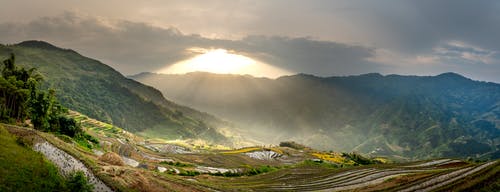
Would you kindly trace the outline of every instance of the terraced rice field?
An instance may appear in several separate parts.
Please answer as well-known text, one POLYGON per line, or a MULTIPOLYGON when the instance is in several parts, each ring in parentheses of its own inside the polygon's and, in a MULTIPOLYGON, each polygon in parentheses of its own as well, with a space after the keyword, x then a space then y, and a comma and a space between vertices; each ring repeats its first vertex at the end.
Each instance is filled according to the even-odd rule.
MULTIPOLYGON (((481 163, 466 162, 455 159, 440 159, 401 164, 387 164, 357 165, 349 156, 345 156, 340 153, 322 152, 311 150, 300 150, 284 147, 250 147, 232 150, 209 150, 189 148, 168 143, 159 143, 150 141, 116 127, 95 120, 80 116, 75 113, 74 117, 82 117, 81 121, 88 133, 98 138, 101 143, 92 150, 82 148, 71 142, 66 142, 53 135, 32 130, 31 132, 44 140, 50 141, 53 145, 61 149, 91 168, 89 171, 115 191, 262 191, 418 191, 469 191, 482 184, 486 181, 493 184, 488 190, 499 191, 500 161, 493 161, 481 163), (111 165, 98 159, 105 152, 114 152, 126 163, 122 166, 111 165), (259 167, 270 168, 266 171, 255 172, 259 167), (234 173, 224 175, 220 173, 234 173)), ((17 128, 22 136, 23 128, 17 128)))
POLYGON ((241 179, 230 179, 229 184, 222 186, 231 191, 249 190, 254 191, 343 191, 347 190, 366 191, 382 190, 387 191, 431 191, 455 184, 467 177, 475 174, 479 174, 483 171, 499 165, 500 163, 495 161, 479 164, 471 164, 456 160, 448 159, 441 159, 409 165, 395 165, 373 166, 339 169, 329 169, 305 166, 282 170, 272 173, 241 179))

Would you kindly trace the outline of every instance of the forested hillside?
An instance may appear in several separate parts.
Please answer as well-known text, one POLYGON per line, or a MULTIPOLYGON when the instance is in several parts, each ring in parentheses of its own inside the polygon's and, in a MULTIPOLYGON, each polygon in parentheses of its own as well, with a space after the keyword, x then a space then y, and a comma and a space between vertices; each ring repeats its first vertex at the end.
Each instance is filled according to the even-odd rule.
POLYGON ((254 132, 253 137, 276 143, 282 140, 295 140, 317 148, 338 151, 357 151, 374 155, 385 155, 421 158, 450 156, 454 157, 499 158, 500 130, 500 84, 475 81, 454 73, 446 73, 436 76, 409 76, 370 74, 355 76, 325 78, 303 74, 282 77, 275 80, 248 76, 211 74, 207 73, 191 73, 184 75, 168 75, 145 73, 131 77, 137 80, 160 89, 169 98, 181 103, 227 118, 254 132))
POLYGON ((225 122, 221 121, 210 115, 181 106, 164 99, 161 93, 154 88, 146 86, 133 80, 128 79, 110 67, 98 61, 81 55, 72 50, 59 48, 45 42, 37 41, 27 41, 14 45, 0 45, 0 59, 5 59, 13 52, 16 56, 18 65, 27 68, 36 68, 40 73, 44 81, 43 85, 44 89, 56 89, 56 96, 63 106, 126 129, 146 135, 154 135, 160 137, 172 139, 199 138, 222 143, 227 142, 226 138, 216 131, 218 126, 227 126, 225 122))

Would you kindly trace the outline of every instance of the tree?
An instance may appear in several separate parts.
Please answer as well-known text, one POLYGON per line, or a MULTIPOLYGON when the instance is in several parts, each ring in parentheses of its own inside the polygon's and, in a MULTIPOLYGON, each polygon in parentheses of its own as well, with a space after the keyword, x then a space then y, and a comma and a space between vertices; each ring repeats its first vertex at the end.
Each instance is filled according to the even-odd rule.
POLYGON ((36 84, 31 84, 30 91, 30 100, 29 104, 30 108, 31 121, 33 124, 34 128, 40 130, 44 131, 48 131, 49 129, 49 118, 50 110, 52 103, 50 102, 54 100, 45 92, 41 91, 38 90, 36 84))
POLYGON ((15 57, 12 53, 10 57, 3 61, 4 66, 1 70, 0 83, 0 121, 7 122, 24 122, 25 118, 29 117, 35 129, 48 132, 59 132, 72 137, 79 136, 82 132, 81 128, 74 120, 63 115, 68 112, 56 99, 56 92, 52 88, 47 91, 41 89, 40 84, 43 79, 41 75, 37 72, 35 67, 27 70, 22 67, 15 66, 15 57))
POLYGON ((28 108, 27 103, 29 99, 29 85, 31 80, 38 81, 41 79, 41 76, 35 73, 37 69, 33 68, 26 70, 23 68, 18 68, 15 64, 15 58, 14 54, 11 54, 10 57, 3 61, 3 67, 1 71, 0 82, 0 121, 8 122, 17 121, 17 122, 24 121, 28 114, 28 108))
POLYGON ((74 137, 79 135, 82 134, 82 130, 73 118, 69 118, 64 116, 58 116, 57 121, 58 126, 59 124, 60 129, 60 133, 67 135, 71 137, 74 137))

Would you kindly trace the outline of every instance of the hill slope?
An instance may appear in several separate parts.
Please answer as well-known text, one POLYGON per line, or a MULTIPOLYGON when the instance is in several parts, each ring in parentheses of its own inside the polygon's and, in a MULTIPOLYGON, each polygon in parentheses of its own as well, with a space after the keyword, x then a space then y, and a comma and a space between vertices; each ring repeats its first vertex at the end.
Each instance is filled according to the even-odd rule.
POLYGON ((214 129, 220 126, 227 126, 227 124, 208 114, 199 112, 189 108, 178 105, 163 98, 162 94, 157 90, 125 77, 110 67, 96 60, 85 57, 72 50, 59 48, 45 42, 37 41, 27 41, 14 45, 0 45, 0 58, 6 58, 8 54, 15 53, 18 65, 28 68, 35 66, 45 79, 44 87, 56 89, 58 98, 63 105, 73 110, 79 111, 94 118, 125 128, 130 131, 172 139, 184 138, 200 138, 221 143, 227 142, 226 138, 214 129))
POLYGON ((474 81, 453 73, 448 73, 428 77, 370 74, 356 76, 323 78, 304 74, 282 77, 275 80, 248 76, 228 75, 220 75, 205 73, 191 73, 184 75, 167 75, 144 73, 131 78, 160 89, 167 97, 182 103, 226 118, 239 124, 249 130, 254 130, 254 137, 275 143, 281 140, 295 140, 317 148, 339 151, 358 151, 375 155, 396 155, 417 158, 448 156, 498 158, 500 141, 500 84, 474 81))
POLYGON ((22 146, 20 140, 12 135, 0 124, 0 176, 0 191, 53 191, 57 190, 61 191, 65 191, 64 181, 65 183, 64 177, 62 177, 55 166, 47 161, 41 154, 35 152, 26 146, 22 146))
MULTIPOLYGON (((335 152, 322 152, 303 146, 296 146, 252 147, 229 150, 206 150, 179 146, 171 143, 147 142, 139 136, 79 114, 75 112, 70 115, 83 121, 82 125, 88 134, 92 135, 102 143, 90 152, 85 146, 76 144, 74 140, 26 128, 4 125, 8 130, 20 140, 33 142, 35 150, 44 149, 40 151, 63 172, 67 167, 74 168, 79 165, 95 175, 97 181, 102 181, 115 191, 315 191, 322 190, 331 191, 345 190, 370 191, 498 191, 499 185, 500 161, 493 161, 480 163, 453 159, 439 159, 406 163, 385 163, 383 158, 369 159, 356 154, 343 154, 335 152)), ((21 161, 18 166, 28 166, 29 162, 21 161)), ((11 175, 18 176, 19 171, 15 170, 11 175)), ((10 143, 15 144, 14 139, 9 139, 10 143)), ((3 131, 0 126, 0 137, 3 131)), ((98 191, 103 188, 95 187, 98 191)), ((13 185, 7 182, 7 186, 13 185)))

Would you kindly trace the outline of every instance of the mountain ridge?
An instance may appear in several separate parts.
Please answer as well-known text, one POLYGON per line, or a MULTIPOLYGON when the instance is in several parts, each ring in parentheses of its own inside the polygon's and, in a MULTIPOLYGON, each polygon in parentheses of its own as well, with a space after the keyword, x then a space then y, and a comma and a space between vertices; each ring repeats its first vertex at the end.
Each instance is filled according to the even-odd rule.
POLYGON ((148 73, 129 77, 162 90, 166 96, 180 103, 212 113, 234 122, 248 130, 261 130, 276 138, 265 138, 267 134, 254 136, 266 139, 269 143, 281 140, 295 140, 322 149, 333 149, 339 151, 357 150, 375 155, 401 155, 414 158, 423 158, 449 156, 474 156, 488 153, 497 154, 500 141, 500 84, 488 82, 475 81, 458 74, 449 72, 433 76, 413 76, 369 74, 339 77, 320 77, 304 74, 285 76, 275 79, 257 79, 247 76, 199 73, 183 75, 171 75, 148 73), (469 149, 461 154, 461 149, 469 149), (300 137, 306 134, 310 137, 300 137))
POLYGON ((217 131, 217 126, 231 126, 226 122, 218 119, 214 116, 179 105, 165 99, 160 91, 125 77, 117 71, 95 59, 83 56, 73 50, 60 48, 43 41, 25 41, 18 44, 10 45, 0 45, 0 57, 4 58, 11 53, 15 53, 18 65, 28 68, 36 67, 45 80, 43 87, 56 89, 58 99, 67 107, 108 123, 112 123, 128 130, 151 136, 158 136, 170 139, 176 139, 201 138, 211 142, 230 144, 227 138, 217 131))

